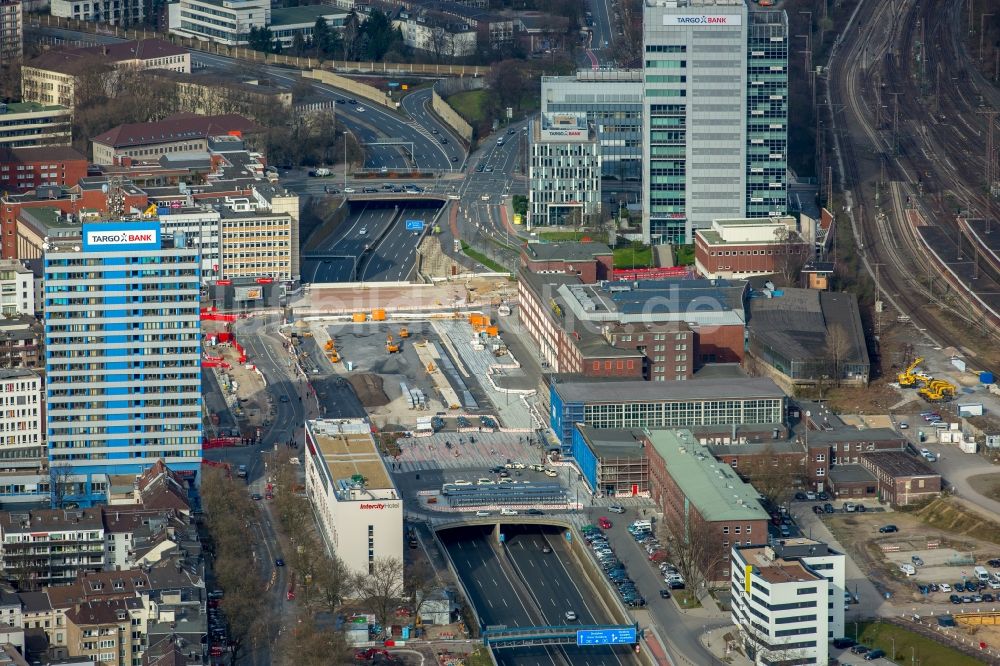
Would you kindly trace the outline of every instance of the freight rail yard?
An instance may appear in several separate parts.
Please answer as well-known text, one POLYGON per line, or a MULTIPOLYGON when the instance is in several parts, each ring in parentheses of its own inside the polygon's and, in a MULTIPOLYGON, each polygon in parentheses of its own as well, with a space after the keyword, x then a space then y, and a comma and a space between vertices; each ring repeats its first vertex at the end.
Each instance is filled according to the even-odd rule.
POLYGON ((832 173, 840 173, 847 194, 843 203, 864 265, 879 279, 876 288, 886 310, 893 308, 899 322, 912 322, 936 344, 950 344, 967 353, 976 341, 996 336, 1000 319, 1000 265, 995 223, 997 182, 996 143, 1000 138, 996 123, 1000 100, 991 84, 974 68, 960 33, 967 22, 966 4, 927 0, 895 0, 886 3, 862 4, 835 49, 826 86, 825 111, 834 149, 828 160, 832 173), (951 322, 963 321, 962 333, 951 322))

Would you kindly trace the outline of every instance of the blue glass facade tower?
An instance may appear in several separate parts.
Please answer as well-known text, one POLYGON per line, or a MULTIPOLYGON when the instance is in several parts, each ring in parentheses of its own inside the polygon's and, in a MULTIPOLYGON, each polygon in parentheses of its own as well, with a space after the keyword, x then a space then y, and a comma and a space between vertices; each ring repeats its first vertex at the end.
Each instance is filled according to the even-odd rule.
POLYGON ((75 502, 84 507, 106 500, 108 474, 137 474, 161 458, 175 471, 196 473, 200 466, 202 437, 200 313, 199 309, 200 257, 197 247, 189 247, 183 234, 162 238, 157 221, 84 224, 80 241, 47 247, 44 259, 46 366, 46 424, 53 503, 75 502))

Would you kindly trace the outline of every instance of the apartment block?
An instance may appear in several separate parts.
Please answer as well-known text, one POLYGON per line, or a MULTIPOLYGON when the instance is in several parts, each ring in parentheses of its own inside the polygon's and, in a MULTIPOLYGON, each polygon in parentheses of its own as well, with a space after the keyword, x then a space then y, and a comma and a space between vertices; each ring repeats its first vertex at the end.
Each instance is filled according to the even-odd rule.
POLYGON ((36 311, 35 302, 35 280, 34 273, 18 260, 0 259, 0 314, 5 316, 16 315, 34 315, 36 311))
MULTIPOLYGON (((70 146, 61 146, 48 145, 33 147, 0 148, 0 187, 9 192, 23 192, 47 186, 75 186, 87 175, 88 161, 86 157, 70 146)), ((67 109, 66 123, 67 143, 69 140, 69 117, 67 109)))
POLYGON ((43 104, 30 102, 0 103, 0 149, 32 146, 67 145, 72 141, 71 132, 72 114, 71 109, 57 104, 43 104))
POLYGON ((19 62, 22 58, 23 52, 23 8, 20 0, 0 0, 0 66, 4 66, 19 62))
POLYGON ((19 470, 39 470, 45 457, 44 447, 42 402, 42 379, 38 373, 24 369, 0 369, 0 470, 7 472, 19 470))
POLYGON ((126 27, 130 27, 142 23, 145 17, 144 11, 145 3, 141 0, 50 0, 50 11, 53 16, 126 27))
POLYGON ((730 561, 732 604, 731 619, 738 628, 747 655, 757 663, 766 665, 793 664, 824 666, 828 663, 830 640, 844 635, 845 587, 845 556, 822 542, 806 538, 796 538, 776 542, 772 545, 733 546, 730 561))

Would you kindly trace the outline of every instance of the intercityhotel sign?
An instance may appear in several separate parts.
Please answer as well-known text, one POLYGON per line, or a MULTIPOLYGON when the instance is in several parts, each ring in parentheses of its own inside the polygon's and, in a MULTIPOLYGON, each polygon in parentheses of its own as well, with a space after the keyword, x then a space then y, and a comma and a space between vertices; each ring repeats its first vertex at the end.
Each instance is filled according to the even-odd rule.
POLYGON ((663 20, 663 26, 739 26, 743 23, 741 15, 664 15, 663 20))
POLYGON ((360 503, 360 510, 373 510, 396 509, 400 508, 400 503, 396 502, 392 502, 388 503, 360 503))

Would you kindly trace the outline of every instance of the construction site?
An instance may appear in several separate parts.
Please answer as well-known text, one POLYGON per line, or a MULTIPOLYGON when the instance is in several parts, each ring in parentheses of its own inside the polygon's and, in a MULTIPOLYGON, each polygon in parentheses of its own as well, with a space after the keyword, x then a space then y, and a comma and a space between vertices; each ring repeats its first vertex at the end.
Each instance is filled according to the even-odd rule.
POLYGON ((316 318, 308 322, 308 334, 297 335, 303 342, 300 354, 309 357, 316 372, 338 376, 349 382, 376 427, 423 436, 445 429, 478 429, 529 432, 541 426, 540 416, 533 412, 536 393, 533 380, 524 375, 490 316, 482 313, 443 313, 424 318, 391 316, 383 307, 334 318, 316 318))

